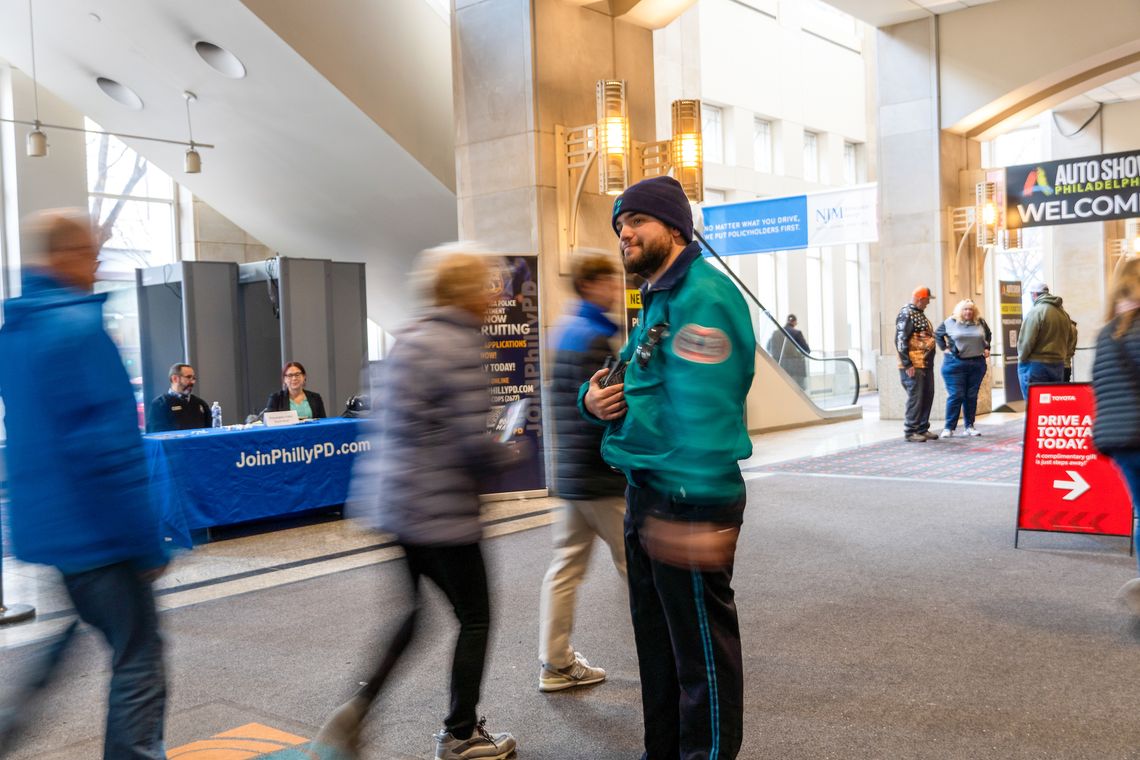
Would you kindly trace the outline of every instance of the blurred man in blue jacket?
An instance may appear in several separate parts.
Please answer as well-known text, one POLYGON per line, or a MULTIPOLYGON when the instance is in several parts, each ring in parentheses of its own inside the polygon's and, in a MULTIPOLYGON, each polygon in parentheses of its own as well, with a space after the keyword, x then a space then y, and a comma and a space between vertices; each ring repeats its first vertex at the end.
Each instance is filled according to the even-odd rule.
POLYGON ((22 561, 54 566, 59 570, 78 617, 100 631, 112 650, 112 673, 103 757, 116 760, 159 760, 164 758, 163 729, 166 690, 162 648, 151 584, 166 564, 158 516, 147 496, 147 476, 133 392, 115 345, 102 327, 104 296, 92 294, 98 252, 89 217, 80 211, 57 210, 37 214, 26 221, 21 296, 4 304, 4 323, 0 331, 0 390, 5 406, 12 548, 22 561), (74 387, 77 373, 84 378, 81 392, 59 392, 74 387))

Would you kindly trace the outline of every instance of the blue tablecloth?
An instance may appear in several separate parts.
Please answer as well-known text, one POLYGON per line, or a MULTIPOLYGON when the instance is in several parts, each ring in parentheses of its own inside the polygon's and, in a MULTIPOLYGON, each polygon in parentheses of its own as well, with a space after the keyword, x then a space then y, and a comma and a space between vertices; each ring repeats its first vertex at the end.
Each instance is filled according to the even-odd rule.
POLYGON ((191 531, 341 504, 346 500, 354 454, 368 443, 358 439, 360 420, 337 418, 272 428, 258 427, 241 430, 196 430, 145 435, 144 442, 150 472, 152 497, 161 509, 164 535, 186 548, 192 546, 191 531))

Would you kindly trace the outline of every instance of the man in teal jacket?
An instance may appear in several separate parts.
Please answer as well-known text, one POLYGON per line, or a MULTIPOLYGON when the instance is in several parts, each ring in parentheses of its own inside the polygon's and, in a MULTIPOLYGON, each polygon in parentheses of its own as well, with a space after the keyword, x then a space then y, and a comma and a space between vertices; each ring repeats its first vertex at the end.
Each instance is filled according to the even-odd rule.
MULTIPOLYGON (((102 326, 104 295, 92 295, 98 250, 85 212, 42 212, 27 223, 21 296, 4 304, 4 323, 0 333, 0 388, 5 410, 12 546, 17 559, 57 567, 78 616, 100 632, 114 653, 103 757, 116 760, 164 760, 163 723, 166 691, 162 647, 151 583, 167 562, 157 514, 148 497, 147 475, 133 392, 116 347, 102 326), (74 385, 82 377, 83 392, 59 392, 74 385)), ((0 729, 0 757, 13 743, 19 721, 11 718, 0 729)))
POLYGON ((645 760, 735 759, 742 741, 743 704, 742 665, 738 619, 731 585, 734 555, 745 504, 745 489, 738 463, 753 450, 744 422, 745 401, 754 373, 755 340, 749 310, 736 286, 702 257, 700 246, 693 241, 691 208, 680 185, 670 177, 654 177, 631 186, 614 204, 613 221, 626 271, 645 277, 642 320, 620 354, 626 364, 623 382, 605 383, 609 370, 599 370, 580 390, 579 403, 584 415, 607 426, 602 445, 604 460, 624 473, 628 484, 625 535, 631 608, 641 676, 645 735, 645 760))

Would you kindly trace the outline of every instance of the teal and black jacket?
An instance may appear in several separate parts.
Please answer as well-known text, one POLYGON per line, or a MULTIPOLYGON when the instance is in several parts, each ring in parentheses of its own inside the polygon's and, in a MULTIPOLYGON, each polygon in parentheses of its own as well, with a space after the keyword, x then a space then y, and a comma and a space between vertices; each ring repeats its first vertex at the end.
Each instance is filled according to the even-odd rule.
POLYGON ((588 419, 607 426, 602 445, 604 461, 623 472, 630 484, 654 489, 682 505, 693 505, 689 518, 702 519, 700 505, 716 505, 741 500, 745 488, 737 462, 751 455, 752 448, 745 424, 745 400, 753 379, 756 344, 749 309, 736 286, 702 257, 699 244, 691 242, 656 283, 642 287, 643 316, 620 354, 628 364, 623 384, 627 411, 623 417, 605 424, 588 413, 583 404, 588 382, 579 389, 578 402, 581 413, 588 419))

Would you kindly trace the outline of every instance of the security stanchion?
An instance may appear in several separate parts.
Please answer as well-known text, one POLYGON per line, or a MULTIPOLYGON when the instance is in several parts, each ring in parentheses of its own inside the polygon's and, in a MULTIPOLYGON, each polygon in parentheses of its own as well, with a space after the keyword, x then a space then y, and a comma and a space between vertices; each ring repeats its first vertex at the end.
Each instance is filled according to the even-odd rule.
POLYGON ((35 608, 25 604, 18 604, 6 605, 4 600, 3 565, 3 531, 2 524, 0 524, 0 626, 20 622, 31 619, 35 614, 35 608))

